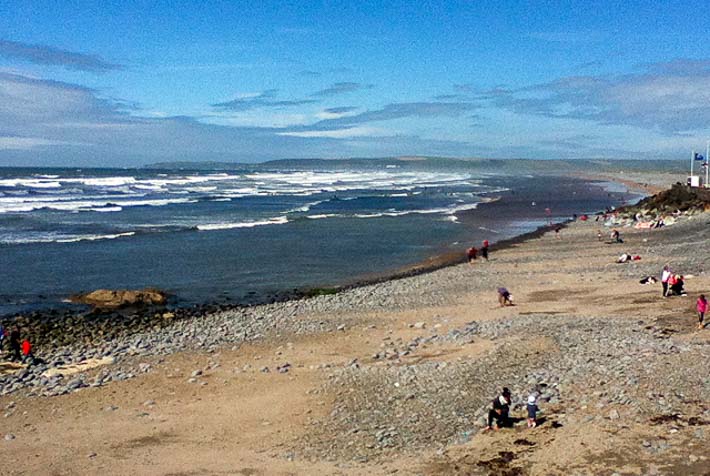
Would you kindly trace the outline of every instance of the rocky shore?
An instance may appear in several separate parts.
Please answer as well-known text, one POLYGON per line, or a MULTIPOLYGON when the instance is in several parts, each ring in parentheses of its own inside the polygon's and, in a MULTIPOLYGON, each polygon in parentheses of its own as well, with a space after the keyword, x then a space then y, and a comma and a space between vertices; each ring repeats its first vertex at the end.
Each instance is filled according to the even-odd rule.
MULTIPOLYGON (((91 474, 101 469, 149 474, 176 474, 190 468, 200 474, 235 473, 251 468, 249 474, 614 474, 708 474, 710 463, 702 448, 710 430, 709 329, 696 332, 693 305, 699 293, 709 294, 707 236, 710 214, 696 212, 680 216, 674 225, 654 230, 636 230, 631 220, 574 222, 559 234, 547 233, 493 252, 491 261, 454 265, 426 273, 312 297, 238 308, 126 315, 110 314, 45 322, 37 347, 46 363, 0 376, 0 405, 4 407, 2 461, 22 461, 71 419, 77 432, 90 431, 93 437, 70 444, 72 454, 83 451, 91 456, 74 466, 50 447, 44 458, 54 458, 55 474, 91 474), (514 414, 522 416, 525 397, 537 391, 544 421, 533 431, 519 427, 490 434, 481 433, 489 403, 504 384, 514 392, 514 414), (688 297, 661 298, 659 286, 641 286, 638 279, 657 273, 667 263, 687 276, 688 297), (506 285, 514 295, 515 307, 498 308, 494 289, 506 285), (597 230, 607 233, 615 225, 622 233, 624 244, 608 244, 597 239, 597 230), (623 252, 642 255, 641 261, 617 265, 614 258, 623 252), (143 466, 148 454, 161 459, 161 467, 143 466), (88 361, 102 364, 82 370, 81 364, 88 361), (74 366, 75 372, 51 373, 74 366), (213 442, 207 450, 199 438, 213 442), (104 422, 99 429, 89 422, 104 422)), ((34 463, 10 474, 33 474, 34 463)))

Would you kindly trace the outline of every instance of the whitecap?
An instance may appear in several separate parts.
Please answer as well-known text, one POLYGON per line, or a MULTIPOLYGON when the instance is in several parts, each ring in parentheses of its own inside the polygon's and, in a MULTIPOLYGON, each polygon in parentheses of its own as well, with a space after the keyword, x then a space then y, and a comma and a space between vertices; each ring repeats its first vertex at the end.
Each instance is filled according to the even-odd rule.
POLYGON ((288 223, 289 220, 285 217, 276 217, 265 220, 246 222, 224 222, 218 223, 197 225, 195 228, 200 231, 209 231, 242 228, 250 228, 258 226, 275 225, 288 223))

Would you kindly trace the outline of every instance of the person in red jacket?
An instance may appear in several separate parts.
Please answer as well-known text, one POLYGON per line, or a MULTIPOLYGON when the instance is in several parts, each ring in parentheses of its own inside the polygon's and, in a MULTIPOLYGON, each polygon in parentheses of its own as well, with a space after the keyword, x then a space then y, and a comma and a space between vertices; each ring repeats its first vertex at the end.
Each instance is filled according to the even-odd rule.
POLYGON ((34 358, 32 354, 32 346, 29 340, 28 339, 24 339, 21 345, 23 358, 23 362, 30 364, 33 362, 34 358))

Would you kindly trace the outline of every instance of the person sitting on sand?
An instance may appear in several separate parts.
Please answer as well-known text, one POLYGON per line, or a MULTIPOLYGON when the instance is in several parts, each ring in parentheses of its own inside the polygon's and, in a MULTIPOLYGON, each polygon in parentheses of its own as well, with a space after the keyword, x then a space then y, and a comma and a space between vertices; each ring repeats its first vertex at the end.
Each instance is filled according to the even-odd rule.
POLYGON ((704 294, 701 294, 698 299, 696 303, 696 309, 698 313, 698 319, 699 317, 698 325, 698 329, 704 329, 704 316, 708 309, 708 302, 704 294))
POLYGON ((488 411, 487 425, 484 431, 487 431, 493 429, 497 430, 502 427, 507 426, 512 426, 509 417, 509 412, 511 401, 511 394, 508 388, 504 387, 501 395, 496 398, 492 401, 492 408, 488 411), (492 425, 495 420, 495 426, 492 425))
POLYGON ((467 251, 467 256, 469 263, 473 264, 473 261, 477 259, 477 255, 478 251, 475 247, 470 247, 467 251))
POLYGON ((617 229, 613 229, 611 233, 611 236, 612 242, 617 243, 623 243, 623 240, 621 239, 619 231, 617 229))
POLYGON ((533 428, 537 426, 536 416, 539 409, 536 403, 536 396, 533 394, 529 395, 526 408, 527 408, 527 415, 528 413, 527 424, 528 428, 533 428))
POLYGON ((687 295, 684 289, 684 279, 682 275, 674 274, 676 275, 672 275, 668 282, 670 290, 669 291, 670 295, 683 296, 687 295))

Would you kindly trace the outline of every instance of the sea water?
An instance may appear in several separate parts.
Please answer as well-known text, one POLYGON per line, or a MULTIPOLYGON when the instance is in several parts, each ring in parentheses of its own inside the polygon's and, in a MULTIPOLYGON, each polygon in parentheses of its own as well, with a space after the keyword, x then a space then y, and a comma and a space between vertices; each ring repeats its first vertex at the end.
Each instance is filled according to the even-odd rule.
POLYGON ((229 299, 233 302, 297 288, 337 285, 407 267, 439 253, 461 250, 483 239, 495 241, 532 230, 546 222, 619 204, 629 196, 620 192, 610 193, 602 184, 562 177, 488 173, 481 169, 421 167, 415 164, 374 161, 365 165, 352 163, 335 166, 253 166, 224 171, 165 169, 0 169, 0 264, 4 275, 0 283, 0 315, 32 308, 54 306, 71 294, 101 288, 124 288, 157 287, 175 294, 179 303, 193 303, 229 299))

